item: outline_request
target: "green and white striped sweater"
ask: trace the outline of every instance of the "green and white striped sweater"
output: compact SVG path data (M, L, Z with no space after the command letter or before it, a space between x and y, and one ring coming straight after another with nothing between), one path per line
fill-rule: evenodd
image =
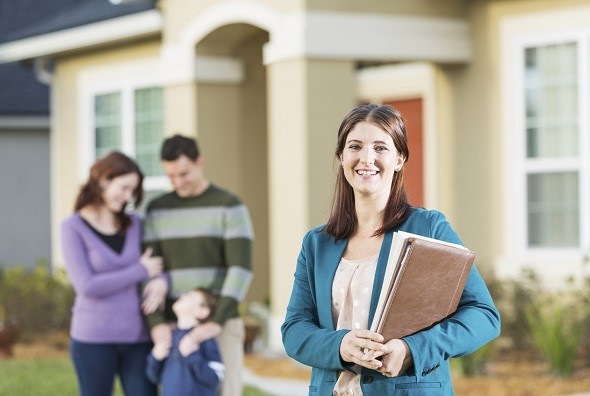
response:
M175 319L169 308L171 304L180 294L196 287L203 287L221 296L211 320L222 325L227 319L239 316L238 305L244 299L253 276L251 260L253 229L247 207L234 195L211 184L208 189L199 196L189 197L180 197L175 191L154 199L148 206L144 226L144 244L154 248L154 255L163 255L165 268L170 276L171 284L170 298L165 312L150 316L149 321L151 325Z

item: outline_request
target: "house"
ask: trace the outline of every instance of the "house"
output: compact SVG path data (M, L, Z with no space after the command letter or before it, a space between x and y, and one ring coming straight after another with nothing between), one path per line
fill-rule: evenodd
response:
M0 174L0 194L2 201L0 208L0 218L2 222L0 229L0 269L19 263L30 268L41 260L47 262L51 259L50 218L50 158L49 89L42 75L35 66L35 61L30 61L0 64L0 166L3 170ZM0 43L11 41L22 27L33 24L73 2L72 0L60 0L40 3L32 0L14 1L0 0Z
M382 0L369 2L320 0L163 0L153 3L138 0L117 5L103 0L82 0L60 14L59 19L71 20L94 8L133 11L47 30L39 23L35 34L0 44L0 62L51 62L51 133L52 249L54 263L60 264L58 222L69 213L79 186L95 157L116 146L135 156L148 175L145 186L153 195L169 186L158 165L157 151L163 136L177 132L196 135L202 145L209 179L238 193L250 208L255 224L255 278L249 299L261 299L270 294L273 321L271 342L279 346L278 330L289 298L296 258L304 231L325 221L329 211L337 127L344 114L360 101L392 103L407 116L411 143L407 180L412 203L443 211L469 247L477 252L480 270L503 277L516 277L528 266L553 284L570 275L580 275L590 241L590 119L586 110L590 101L590 0ZM56 19L46 22L55 28Z

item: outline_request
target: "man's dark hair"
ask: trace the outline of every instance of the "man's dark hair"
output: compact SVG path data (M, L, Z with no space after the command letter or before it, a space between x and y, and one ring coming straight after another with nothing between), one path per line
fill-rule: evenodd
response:
M199 149L196 140L179 134L178 134L166 139L163 143L161 150L161 161L175 161L183 155L194 161L200 156Z

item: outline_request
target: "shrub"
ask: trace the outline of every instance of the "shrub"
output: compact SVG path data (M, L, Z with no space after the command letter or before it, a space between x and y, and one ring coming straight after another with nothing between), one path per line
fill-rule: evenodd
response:
M587 309L580 307L577 300L578 293L571 291L567 293L540 294L535 300L533 305L526 311L525 316L531 331L535 345L549 364L552 373L561 377L569 376L573 371L574 363L581 344L581 338L586 323Z
M457 375L472 376L485 374L487 364L493 356L495 349L495 342L491 342L486 344L471 354L455 359L454 358L453 370Z
M531 331L528 323L526 319L526 313L533 304L536 297L541 292L542 288L539 280L535 272L529 269L523 269L520 279L512 280L495 280L487 281L488 286L492 295L494 302L501 314L501 330L502 338L510 340L510 345L516 349L522 350L530 347L530 338Z
M69 326L74 295L73 290L66 280L63 270L51 275L48 269L48 265L44 260L40 260L34 269L28 270L22 265L15 265L0 272L0 311L4 313L5 320L16 321L25 335L32 335L54 330L66 330Z
M587 311L582 337L580 348L580 353L584 358L587 366L590 366L590 312ZM585 277L584 282L584 286L581 293L581 297L579 302L579 306L590 307L590 277Z

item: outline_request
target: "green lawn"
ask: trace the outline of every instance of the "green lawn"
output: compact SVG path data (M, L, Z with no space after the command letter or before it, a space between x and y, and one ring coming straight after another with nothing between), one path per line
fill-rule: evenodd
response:
M69 359L65 358L55 358L53 359L13 359L0 361L0 395L26 395L47 396L60 395L67 396L69 395L74 396L78 395L77 383L72 365ZM123 396L118 383L114 395Z
M0 396L24 395L49 396L59 395L64 396L77 396L78 392L75 375L70 360L66 358L56 358L54 359L13 359L0 361ZM257 389L247 386L244 390L244 396L270 396ZM121 396L123 395L118 383L114 395Z

